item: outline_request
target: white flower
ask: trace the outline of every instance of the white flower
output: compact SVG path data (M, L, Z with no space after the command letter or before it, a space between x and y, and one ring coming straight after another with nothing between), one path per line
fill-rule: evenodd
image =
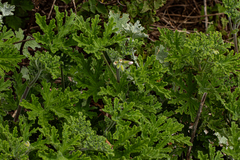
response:
M116 65L119 63L116 61L114 61L113 64Z

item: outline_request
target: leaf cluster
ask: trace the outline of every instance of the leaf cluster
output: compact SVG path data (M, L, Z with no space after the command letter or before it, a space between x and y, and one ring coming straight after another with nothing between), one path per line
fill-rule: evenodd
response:
M186 153L189 147L193 146L191 155L195 158L206 159L223 159L224 154L235 159L239 158L239 120L239 88L239 55L234 53L231 49L231 44L223 42L221 33L217 32L188 34L166 29L159 29L160 34L159 41L146 45L143 40L148 37L139 21L130 20L129 15L110 10L108 20L103 22L100 15L90 16L86 19L84 15L75 14L71 11L60 12L59 7L54 7L56 16L47 23L46 17L36 13L36 22L42 31L33 34L35 41L31 41L22 46L16 42L23 39L23 30L14 32L3 26L0 35L1 39L0 68L0 110L0 158L5 159L177 159ZM140 16L151 17L158 8L163 5L165 1L155 1L134 1L126 2L130 17L138 17L133 8L141 8ZM84 3L91 13L104 12L101 2L91 0ZM12 122L12 117L9 113L17 108L23 109L18 122ZM197 115L200 115L198 127L193 144L190 141L192 130ZM17 63L27 57L29 61L29 65L16 71ZM140 54L139 49L151 46L153 47L154 54ZM14 75L8 80L6 80L5 72L13 71ZM28 46L33 49L41 47L41 51L28 52ZM206 101L202 102L203 93L207 93ZM23 51L23 56L18 53L21 47ZM201 104L203 109L199 111ZM221 143L222 148L218 148Z

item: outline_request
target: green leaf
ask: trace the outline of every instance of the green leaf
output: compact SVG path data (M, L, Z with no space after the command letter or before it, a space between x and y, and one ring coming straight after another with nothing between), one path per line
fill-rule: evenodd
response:
M22 73L17 73L17 71L14 71L14 75L12 76L14 80L12 81L14 81L13 85L15 92L17 100L17 102L18 104L27 86L27 83L23 83L22 76L23 76Z
M124 156L126 157L130 157L130 154L133 153L141 152L141 151L145 149L143 148L146 148L148 143L150 140L151 139L147 138L143 140L139 137L138 136L135 140L135 143L134 144L130 144L130 143L128 140L124 146L126 149L123 153Z
M219 139L219 143L220 143L224 146L222 150L222 152L230 156L235 159L237 159L240 155L239 150L240 152L239 144L240 144L239 140L240 134L240 130L238 126L235 122L231 122L231 127L229 128L224 128L222 133L217 135L218 139ZM223 136L225 140L223 141L222 142ZM227 138L227 142L226 140Z
M109 19L113 18L114 23L116 23L116 24L113 28L113 29L117 28L119 29L115 32L117 33L121 33L123 30L123 25L126 24L127 24L127 23L130 19L129 20L129 15L125 13L124 12L120 18L120 12L116 13L113 12L115 11L110 11L109 14Z
M230 1L228 0L223 0L223 3L226 9L225 14L229 15L227 16L230 17L233 22L234 23L236 24L239 18L240 14L240 11L239 13L238 9L240 6L240 5L239 1L235 0Z
M127 9L127 13L129 13L131 17L135 18L139 12L139 9L138 9L136 4L128 2L129 1L126 1Z
M29 70L24 66L21 70L22 75L24 75L21 77L27 79L25 80L30 80L29 74Z
M146 38L149 36L146 34L141 32L144 30L144 27L142 27L139 20L137 20L134 24L134 25L131 23L130 23L123 25L124 31L132 37L133 39L138 38Z
M12 37L14 36L14 32L10 29L8 31L6 26L4 26L1 28L2 32L0 32L0 39L3 40L8 40ZM4 44L4 43L5 42L5 45L6 45L6 42L5 41L2 41L1 42L1 48Z
M3 76L0 80L0 92L4 91L9 90L9 88L11 85L11 81L7 80L5 83Z
M232 112L233 117L231 118L234 120L238 120L240 117L240 110L238 106L239 106L240 102L240 101L237 97L239 96L240 90L239 88L237 88L233 91L235 92L230 93L232 92L230 90L228 93L229 102L228 102L225 107L231 114Z
M20 117L19 126L21 135L22 135L24 143L25 142L29 141L31 136L38 131L38 128L32 128L32 125L36 122L32 121L29 121L29 123L26 117Z
M36 22L46 35L47 40L51 40L52 39L54 34L53 30L56 26L55 23L55 19L50 20L50 22L48 26L46 23L46 16L42 16L38 13L36 13ZM39 31L38 33L32 35L35 35L36 37L40 36L40 35Z
M24 0L20 1L16 0L12 0L11 3L16 5L16 6L21 8L24 12L30 11L30 10L34 9L34 5L32 1ZM17 14L17 13L18 12L14 13Z
M140 13L144 13L150 10L151 10L150 5L149 7L148 1L144 1L143 7L141 11L140 12Z
M83 9L89 12L90 11L89 6L89 2L87 1L85 2L83 2L82 7Z
M48 26L46 23L46 16L41 16L37 12L36 17L36 23L38 24L45 34L41 36L40 32L34 33L33 36L38 43L42 43L46 49L50 50L52 53L56 53L59 49L63 52L66 50L70 49L70 46L75 46L76 44L72 39L70 35L68 38L65 37L75 31L76 28L74 26L75 22L75 14L74 14L71 9L71 15L67 17L68 13L66 11L65 14L65 22L63 25L64 13L60 13L57 6L54 7L54 8L56 12L56 20L54 19L50 20L50 22ZM57 30L59 34L55 34L54 30ZM57 26L55 25L55 21L57 21Z
M226 28L228 23L229 23L228 19L224 18L221 18L221 22L224 30Z
M4 124L0 123L0 136L1 137L0 142L0 158L3 159L21 159L25 160L29 159L28 153L32 150L36 149L35 148L31 146L29 138L32 134L37 132L37 129L32 129L30 132L30 128L32 127L33 122L28 123L26 120L26 118L22 118L21 116L19 124L20 128L20 132L18 131L18 127L16 126L11 130L10 130L8 125L2 125Z
M7 26L8 26L15 30L17 30L22 27L22 23L23 23L21 18L20 18L16 16L9 16L11 17L6 17L6 21L5 19Z
M176 80L178 79L174 79L173 81L177 87L181 88L177 91L173 91L172 96L177 98L175 98L169 101L169 103L174 104L180 104L176 110L176 112L180 112L180 114L183 114L183 111L185 114L189 114L191 116L191 120L194 121L199 105L200 101L193 96L196 91L197 87L197 83L192 81L194 81L194 78L192 74L188 74L187 77L183 78L187 81L185 83L182 79Z
M131 23L127 21L131 20L129 19L129 15L124 13L120 19L120 13L115 13L112 11L110 11L109 14L109 19L113 18L113 19L116 24L117 25L113 27L113 29L117 28L119 29L114 32L119 33L124 33L124 32L132 38L145 38L149 36L141 31L145 30L143 29L145 28L141 26L140 21L136 21L134 25Z
M121 34L110 36L116 31L113 28L115 24L111 18L108 24L104 23L104 26L105 30L101 32L101 26L97 24L100 22L99 15L96 15L94 19L91 19L91 25L90 22L90 18L89 18L85 21L84 21L82 16L77 18L78 20L76 26L77 26L81 29L83 33L81 33L79 37L75 34L74 33L73 38L77 43L78 41L78 46L84 48L84 51L89 54L92 53L99 59L101 58L102 54L103 51L107 50L106 48L114 44L119 43L124 40L124 36L119 35ZM102 32L102 37L101 35Z
M51 129L44 128L39 130L43 133L43 134L48 140L48 144L51 144L57 152L53 152L53 150L41 152L39 152L39 156L43 158L44 159L71 159L73 160L77 158L81 155L81 159L91 159L87 154L83 154L83 152L87 152L88 150L97 152L101 152L107 155L112 155L112 150L109 145L105 142L106 138L96 135L96 133L91 129L90 122L86 121L86 117L80 112L79 112L76 117L70 116L69 117L66 123L64 123L62 132L61 137L59 136L58 131L55 127L51 127Z
M78 97L80 96L80 92L76 90L73 92L71 92L68 87L64 92L54 89L56 88L52 89L50 87L51 85L45 81L42 82L43 88L40 92L43 97L44 101L43 106L44 104L44 108L42 108L40 103L39 103L38 99L35 95L31 95L32 101L32 103L30 103L25 100L21 101L21 105L25 108L32 110L26 113L29 115L29 120L35 120L38 116L38 123L42 126L44 127L49 126L48 121L53 119L53 115L52 112L59 117L64 117L62 118L68 119L71 114L71 113L70 109L74 106L72 105L78 102Z
M18 67L17 63L21 61L24 57L25 56L19 55L19 54L18 50L12 45L11 47L10 44L7 48L7 46L1 49L0 54L0 76L3 77L4 75L4 71L7 72L11 71L10 70L14 71L16 66L18 69Z
M205 156L202 151L198 151L198 158L201 160L208 160L208 155L206 154Z
M96 10L100 13L104 15L107 15L108 14L108 10L106 9L105 5L104 5L100 3L98 3L96 7Z
M99 90L100 92L100 87L103 87L105 83L104 79L103 78L103 73L102 71L104 68L102 59L98 60L96 60L93 58L84 59L83 55L81 54L79 54L79 58L78 59L76 58L77 61L79 65L77 66L78 70L78 73L75 74L74 80L77 81L77 86L80 88L87 88L87 90L84 90L82 94L81 95L82 98L87 99L91 96L93 96L93 99L96 103L100 97L98 94Z
M0 115L6 116L7 112L12 110L15 109L16 109L16 103L14 106L14 102L15 102L13 99L12 90L10 90L10 89L12 82L9 80L5 81L3 76L0 80Z
M110 84L108 86L104 87L100 87L101 91L97 94L100 95L108 95L113 97L117 97L121 99L123 101L127 100L126 99L126 96L129 91L128 87L127 89L128 83L129 83L127 79L127 75L125 73L121 78L119 84L115 79L111 79ZM111 74L110 72L109 74Z
M39 73L39 71L48 72L51 74L53 79L57 79L55 78L59 77L59 68L61 63L60 61L60 57L55 55L55 56L50 55L50 53L49 52L45 52L43 51L42 53L38 51L37 51L34 56L35 57L30 56L29 58L30 62L29 71L30 69L30 75L32 75L31 79L32 78L36 76L36 69Z
M165 47L162 45L158 46L155 48L155 54L156 58L160 63L164 63L164 59L168 56L169 53L164 51Z
M235 29L231 31L231 34L237 34L239 30L237 29Z
M174 134L182 130L183 125L179 123L174 119L168 118L160 113L157 117L154 112L154 114L143 114L139 113L138 105L132 102L125 103L121 103L118 98L115 98L113 104L111 99L104 97L105 104L103 111L109 113L111 116L112 121L114 121L116 125L113 130L114 130L113 139L109 140L113 146L115 153L115 158L123 157L128 159L134 155L134 158L144 159L157 158L161 157L164 158L170 158L169 153L173 150L166 146L169 142L184 145L182 144L192 145L190 142L190 137L186 137L182 134ZM106 124L109 125L106 130L110 131L109 127L114 128L110 124ZM142 112L148 111L144 107ZM124 147L124 150L121 148ZM131 97L131 95L128 96ZM121 151L118 150L121 149Z
M133 77L134 82L138 87L141 93L142 91L143 93L145 86L146 88L146 90L153 90L157 92L157 94L163 94L167 97L170 97L169 93L170 92L163 88L167 85L167 83L162 81L161 79L164 72L166 72L166 68L165 70L161 65L161 64L156 61L156 57L152 55L151 57L147 57L147 59L145 63L143 63L143 60L141 56L138 57L140 67L136 69L134 66L131 66L129 72L128 70L128 74L132 77Z
M2 12L2 16L6 16L15 15L12 13L15 9L15 6L13 5L8 4L8 2L5 2L3 5L0 1L0 11Z
M25 42L25 43L23 47L23 54L27 57L31 56L30 55L29 50L28 52L28 47L29 47L35 50L37 48L41 48L41 47L35 40L28 40L31 39L31 37L30 36L26 36L28 37L25 39L30 41ZM23 31L20 27L19 29L20 30L15 32L16 36L20 41L23 40L24 36ZM16 45L15 43L15 46L19 51L22 43L17 43Z
M89 0L90 7L90 11L93 13L95 13L96 9L96 4L97 4L96 0Z
M156 10L163 6L164 4L165 2L166 4L166 0L154 0L154 9Z
M121 104L119 103L119 99L115 98L114 101L114 106L112 106L110 99L106 99L106 97L104 97L104 99L106 102L107 103L104 109L102 110L112 115L112 120L118 123L125 123L121 120L124 119L125 119L138 123L138 121L142 115L139 110L133 110L134 104L133 102L128 104L126 103ZM113 137L118 137L118 135L116 135Z

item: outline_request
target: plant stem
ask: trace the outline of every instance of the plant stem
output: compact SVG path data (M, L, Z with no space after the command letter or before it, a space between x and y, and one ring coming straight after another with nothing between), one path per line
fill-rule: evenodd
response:
M105 53L102 54L105 61L107 65L113 74L116 80L118 81L116 74L114 72L108 62L104 54Z
M237 43L238 45L237 38L237 34L233 34L234 42L234 49L235 53L238 53L238 46Z
M28 85L30 88L35 84L41 74L42 70L43 69L40 69L37 74L34 78Z
M113 121L112 121L110 125L106 128L104 132L105 134L106 136L107 134L107 132L111 130L111 129L115 124L117 122Z
M208 17L206 16L207 14L207 2L208 1L204 0L204 8L205 22L205 27L206 31L208 27Z
M25 100L27 96L30 89L30 88L31 87L27 86L19 102L19 105L21 103L24 98ZM19 115L21 114L22 106L18 105L18 108L16 113L14 117L14 122L17 122L18 120Z
M205 92L202 97L200 105L198 110L197 115L195 119L194 125L192 131L191 140L192 145L194 140L194 139L198 124L202 110L204 103L206 99L207 93ZM190 160L190 155L192 147L193 146L189 146L189 150L188 148L186 159L189 160Z
M34 78L28 85L25 90L19 102L18 108L16 112L14 114L14 122L17 122L20 114L21 114L22 106L20 106L20 104L24 98L25 100L27 96L29 91L31 88L36 82L40 75L42 71L41 69L40 69L37 74Z

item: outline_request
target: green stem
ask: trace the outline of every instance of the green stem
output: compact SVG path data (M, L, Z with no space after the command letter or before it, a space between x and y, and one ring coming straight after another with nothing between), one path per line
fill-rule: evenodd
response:
M118 80L116 75L109 64L103 52L102 56L103 55L104 60L109 68L113 74L116 80Z
M34 78L28 85L30 88L34 85L40 76L42 71L42 69L40 69L37 74Z
M40 69L37 74L34 78L28 85L25 90L19 102L18 108L14 117L14 122L17 122L20 114L21 114L22 106L20 106L20 104L24 98L25 100L27 96L29 91L34 84L35 84L39 77L42 71L41 69Z
M111 130L111 128L115 125L115 121L112 121L110 125L105 129L105 131L104 132L106 136L107 134L107 132Z
M237 43L238 45L237 38L237 34L233 34L234 42L234 49L235 53L238 53L238 46Z

